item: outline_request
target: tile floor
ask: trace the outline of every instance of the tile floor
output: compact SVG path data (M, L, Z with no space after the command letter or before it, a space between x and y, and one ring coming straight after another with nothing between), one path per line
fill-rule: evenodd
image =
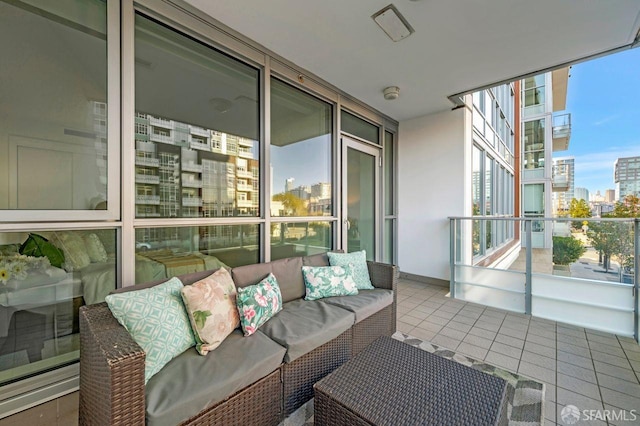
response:
M574 405L580 410L601 410L586 421L583 416L577 424L612 425L640 424L640 346L633 339L466 302L447 297L448 289L407 280L400 280L398 295L398 330L413 336L546 383L545 408L545 425L563 424L560 413L565 405ZM606 410L612 410L609 420L602 418ZM615 418L626 414L625 418Z

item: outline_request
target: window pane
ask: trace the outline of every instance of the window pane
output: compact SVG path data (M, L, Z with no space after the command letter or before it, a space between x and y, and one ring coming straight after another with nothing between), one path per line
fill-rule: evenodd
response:
M200 43L141 16L136 16L135 48L136 52L135 70L136 74L135 160L136 166L136 217L202 217L259 216L259 94L258 71Z
M271 147L272 187L271 216L329 216L333 215L332 198L332 163L331 158L333 133L332 106L276 79L271 78Z
M249 225L226 225L183 227L139 228L135 230L136 238L136 284L170 277L182 274L224 267L235 267L259 262L260 257L259 248L259 224Z
M283 259L288 257L312 255L326 252L332 250L333 223L329 222L299 222L295 223L271 223L271 260Z
M523 165L525 169L530 169L543 168L545 163L544 140L545 142L545 122L544 118L539 120L529 121L524 123L524 163Z
M0 171L0 209L43 210L83 210L106 209L107 193L107 83L106 2L94 0L86 2L13 2L0 2L0 79L3 83L0 92Z
M0 233L0 385L77 360L79 356L79 339L78 308L83 305L102 302L107 294L116 288L116 233L114 229L68 231L38 231L32 234L19 232Z
M385 215L392 215L395 213L394 202L394 136L391 132L385 132L384 148L385 162L384 174L385 182Z
M342 131L369 141L376 143L380 143L379 132L379 127L344 111L341 111L341 129Z

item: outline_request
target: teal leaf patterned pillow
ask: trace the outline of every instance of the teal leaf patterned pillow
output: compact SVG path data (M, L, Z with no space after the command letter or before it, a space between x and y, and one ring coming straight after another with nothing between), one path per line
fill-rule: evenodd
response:
M358 290L363 290L374 289L370 279L366 259L366 252L363 250L358 252L346 253L335 253L331 252L327 253L329 260L330 266L344 266L351 265L353 269L353 276Z
M282 309L282 298L279 286L274 274L270 274L258 284L237 289L237 306L241 325L245 336L249 336L254 333L262 325Z
M134 340L144 351L146 355L145 366L145 383L173 358L196 344L187 313L183 304L181 296L182 282L177 278L172 278L166 282L150 288L134 291L114 294L106 296L106 302L115 318L131 335Z
M335 266L319 267L303 266L302 269L306 290L305 300L315 300L327 297L337 296L354 295L358 295L358 290L352 274L352 267L348 265L346 266Z

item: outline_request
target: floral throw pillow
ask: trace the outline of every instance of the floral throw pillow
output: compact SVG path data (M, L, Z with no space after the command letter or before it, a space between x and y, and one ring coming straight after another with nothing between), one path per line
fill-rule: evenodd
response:
M237 289L237 307L240 318L240 322L245 336L249 336L254 333L262 325L282 309L282 298L279 286L274 274L270 274L258 284Z
M227 269L221 268L209 276L193 284L184 286L181 290L182 299L185 305L196 341L196 349L201 355L205 355L219 346L225 338L239 326L239 319L236 304L236 287Z
M305 300L315 300L327 297L351 295L357 295L358 291L353 276L351 266L333 266L321 267L303 266L302 268L306 291Z
M331 252L327 253L329 260L330 266L344 266L351 265L353 269L353 275L357 288L360 290L374 289L370 279L366 259L366 252L363 250L358 252L346 253L335 253Z

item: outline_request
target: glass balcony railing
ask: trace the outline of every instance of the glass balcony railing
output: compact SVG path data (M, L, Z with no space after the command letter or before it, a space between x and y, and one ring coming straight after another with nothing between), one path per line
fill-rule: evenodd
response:
M599 218L595 219L485 217L451 217L450 295L454 298L620 335L634 337L637 341L639 329L638 262L640 254L640 219ZM548 243L542 246L533 244L535 229L542 229L549 234ZM494 245L502 228L515 230L511 239ZM481 251L475 250L478 244L492 248Z
M571 113L564 113L564 114L553 115L553 125L552 129L553 145L553 151L562 151L567 150L569 146L569 142L571 134Z

